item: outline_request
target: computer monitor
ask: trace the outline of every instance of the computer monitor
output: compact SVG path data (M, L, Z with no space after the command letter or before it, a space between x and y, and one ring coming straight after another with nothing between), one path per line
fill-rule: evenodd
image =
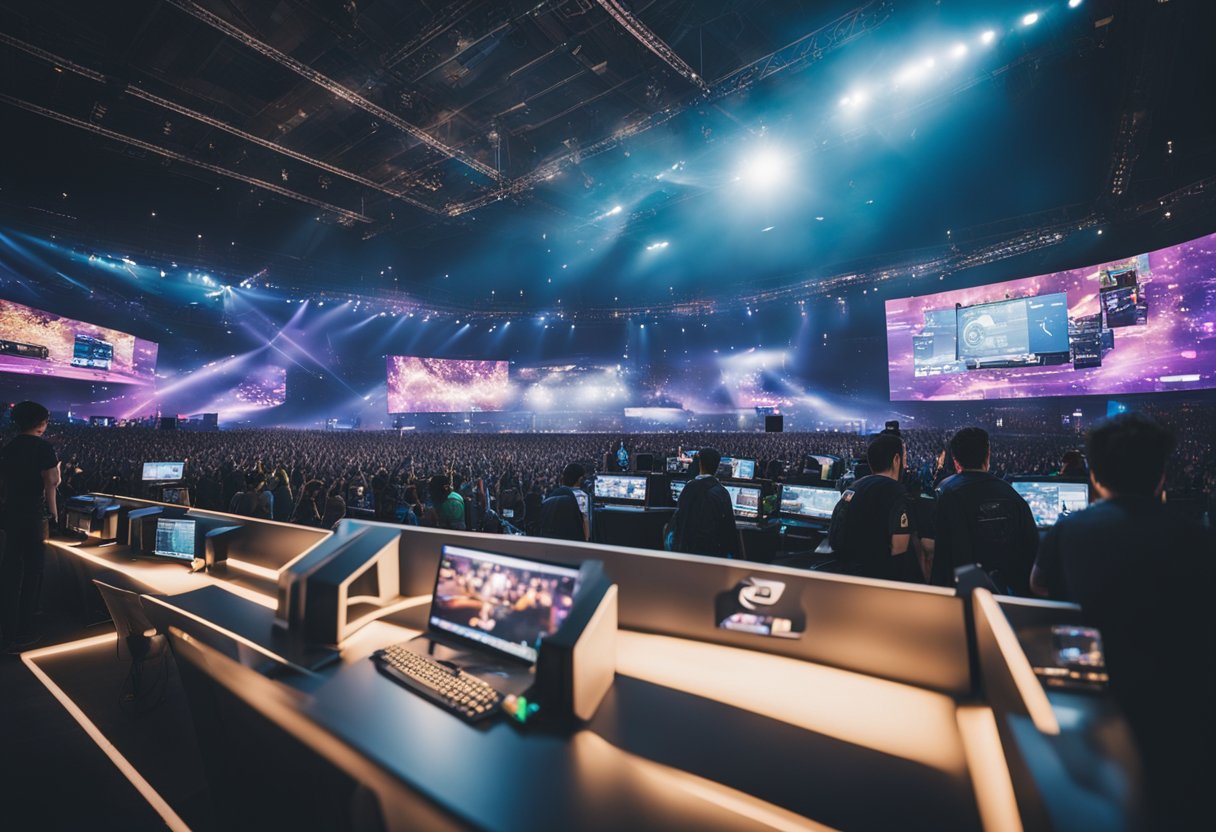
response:
M153 555L191 563L196 556L196 521L187 519L174 519L161 517L157 519L153 549Z
M781 491L780 514L784 517L805 521L820 522L830 520L841 495L835 488L806 485L784 484Z
M672 479L670 483L672 499L677 505L684 489L687 484L687 480L677 479Z
M647 494L647 475L613 474L601 473L596 475L594 485L594 497L599 502L607 504L615 504L645 506Z
M720 479L755 479L757 461L753 459L722 457L716 476Z
M185 461L181 462L144 462L142 480L146 482L167 481L175 481L183 479Z
M556 632L572 610L579 569L454 546L445 545L442 550L429 618L429 629L482 647L499 654L534 664L537 658L540 640Z
M756 520L760 517L761 497L761 488L757 486L738 485L731 483L722 483L730 496L733 510L737 518L747 520Z
M1044 529L1054 526L1060 517L1087 508L1089 501L1089 487L1087 482L1071 482L1055 480L1026 480L1011 482L1012 486L1027 502L1031 509L1037 528Z

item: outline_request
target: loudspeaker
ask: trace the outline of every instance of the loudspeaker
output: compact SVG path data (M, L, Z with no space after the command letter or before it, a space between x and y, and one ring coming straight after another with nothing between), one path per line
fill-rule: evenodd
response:
M611 453L604 453L602 460L602 472L610 472L619 471L619 466L615 454Z
M765 415L765 432L783 432L783 414Z
M636 472L650 473L653 469L654 463L654 456L650 453L635 453L631 459Z
M176 417L161 417L159 423L160 429L176 429L178 426L178 421Z

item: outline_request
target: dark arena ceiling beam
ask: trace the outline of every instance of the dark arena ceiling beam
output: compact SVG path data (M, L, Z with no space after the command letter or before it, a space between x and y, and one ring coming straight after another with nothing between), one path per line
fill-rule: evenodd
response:
M150 143L142 140L101 126L0 92L0 101L50 119L91 132L97 135L122 143L137 147L148 152L248 184L290 199L305 203L336 215L340 218L352 222L372 223L372 218L360 213L348 210L263 180L257 179Z
M406 193L385 186L350 171L345 170L243 130L227 123L150 92L139 86L124 84L122 91L126 94L179 114L280 154L400 200L432 214L442 213ZM104 75L46 50L0 32L0 42L59 67L102 84L110 83L111 79Z
M661 38L623 6L619 0L597 0L598 4L626 31L688 82L705 92L709 92L709 85Z
M390 124L443 156L460 162L494 182L503 182L504 178L497 170L440 141L421 129L292 57L257 39L191 0L165 0L170 4L255 51L265 56L341 99Z

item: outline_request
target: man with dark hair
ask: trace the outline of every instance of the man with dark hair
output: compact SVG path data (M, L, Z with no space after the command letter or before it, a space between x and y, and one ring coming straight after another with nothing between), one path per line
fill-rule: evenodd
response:
M1039 541L1037 528L1030 507L1009 483L989 473L991 449L988 433L979 427L965 427L954 434L949 445L955 472L937 487L935 545L930 580L934 585L953 587L955 568L976 563L988 573L1003 594L1030 595L1029 580Z
M32 401L24 401L13 406L10 418L19 432L0 452L0 524L5 534L3 551L0 557L0 649L13 653L37 643L32 631L40 593L44 562L44 543L48 534L48 521L55 524L58 514L56 491L60 481L59 462L53 447L43 436L49 423L49 413L45 407Z
M1211 532L1186 517L1173 515L1162 501L1166 464L1174 446L1173 435L1150 418L1137 413L1123 413L1091 430L1087 449L1092 487L1100 499L1088 508L1061 518L1043 539L1031 579L1033 590L1054 599L1079 603L1086 622L1101 630L1111 691L1127 717L1143 760L1151 817L1146 829L1182 829L1207 813L1209 787L1216 773L1211 748L1216 742L1216 722L1212 703L1216 701L1216 630L1209 597L1216 580L1216 543Z
M573 462L564 467L561 477L561 484L541 503L539 533L541 537L586 541L588 537L588 522L583 506L586 496L580 503L578 486L586 471L581 464Z
M851 567L852 571L867 577L916 581L919 570L909 549L920 544L916 540L909 498L901 482L905 468L906 452L903 439L897 433L885 432L873 438L867 450L867 461L872 473L854 481L842 495L831 518L828 537L835 558Z
M445 529L463 530L467 528L464 501L459 492L453 489L451 481L446 474L433 475L428 482L428 494L432 505L427 514L427 520L425 524Z
M715 476L721 460L721 453L713 448L704 448L697 454L699 474L688 483L681 494L671 525L673 551L722 557L734 557L740 546L731 497Z

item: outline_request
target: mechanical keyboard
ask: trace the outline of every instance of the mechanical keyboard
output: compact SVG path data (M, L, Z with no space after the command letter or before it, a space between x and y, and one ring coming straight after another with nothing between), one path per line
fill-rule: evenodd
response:
M474 722L498 713L503 695L485 682L453 666L410 651L403 645L395 645L371 655L378 668L388 677L468 721Z

